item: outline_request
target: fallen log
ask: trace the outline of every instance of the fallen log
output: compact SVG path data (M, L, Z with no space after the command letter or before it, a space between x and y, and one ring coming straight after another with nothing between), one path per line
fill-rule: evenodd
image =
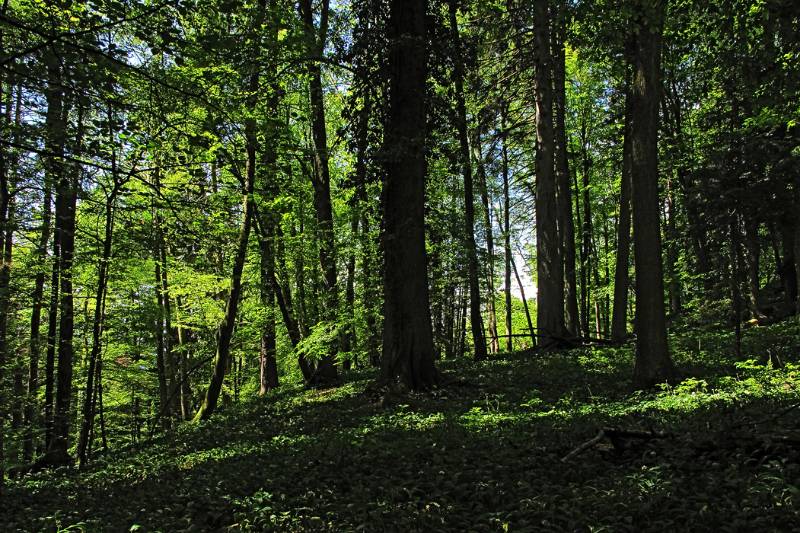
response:
M560 462L565 463L574 457L582 453L588 449L598 444L605 439L609 440L616 450L620 450L625 448L625 440L629 440L633 439L640 440L663 439L672 437L671 433L660 431L647 431L605 427L600 430L593 438L583 443L574 449L562 458Z

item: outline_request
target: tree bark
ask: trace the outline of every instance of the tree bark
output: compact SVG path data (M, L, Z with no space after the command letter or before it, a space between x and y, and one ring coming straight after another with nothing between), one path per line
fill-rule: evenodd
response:
M565 38L567 19L567 3L559 0L556 14L553 40L554 126L555 145L554 143L555 170L557 186L557 208L559 215L558 223L562 249L564 280L565 314L565 325L567 333L571 336L577 336L579 332L579 316L577 296L575 233L572 208L571 186L566 129L565 58Z
M620 189L619 214L617 228L617 244L611 332L611 338L613 342L622 343L627 337L627 308L630 278L629 272L630 252L630 234L631 216L630 209L631 205L632 143L631 133L632 105L630 79L626 79L625 93L625 111L622 167Z
M504 103L501 109L501 162L503 185L503 220L504 266L504 290L505 314L506 351L511 352L513 348L512 299L511 290L511 266L513 261L511 244L510 207L510 197L509 168L507 144L506 118L507 104Z
M660 61L664 8L664 0L640 0L636 3L637 29L635 36L630 130L632 139L632 191L634 238L634 256L636 272L636 355L634 371L634 387L647 388L675 377L675 370L668 350L664 302L664 286L659 225L657 137L658 133L658 104L660 96Z
M425 20L427 8L427 0L392 0L390 4L389 26L389 106L385 137L384 155L386 168L384 191L384 248L385 252L383 353L381 374L384 381L393 382L398 378L407 386L415 390L431 389L438 383L438 373L434 365L434 350L428 288L424 220L426 163L425 159L427 54Z
M454 57L453 77L456 99L457 130L459 142L461 168L464 183L465 221L465 235L470 305L470 321L476 360L482 360L488 357L481 313L481 301L478 268L477 248L475 240L474 202L473 179L468 137L467 116L464 89L464 62L461 48L462 44L457 19L457 5L455 0L448 0L450 29L455 50Z
M59 317L59 334L57 358L58 365L52 438L44 462L53 465L67 464L70 460L68 450L70 427L73 367L74 303L72 273L75 239L77 194L82 166L74 162L70 172L64 172L56 186L56 230L60 247L60 261L59 276L60 280ZM75 152L80 153L82 148L84 109L78 105L76 143Z
M82 421L77 450L80 467L84 467L87 461L87 451L89 444L90 434L93 429L95 414L95 386L96 369L98 365L102 347L101 342L105 310L105 301L109 268L110 264L113 241L114 212L117 194L119 189L116 173L116 159L112 150L112 165L115 183L106 201L105 210L105 229L102 244L102 255L98 267L98 274L92 332L92 343L87 370L87 382L85 392Z
M537 147L536 156L536 197L535 202L536 220L537 274L537 323L540 348L547 349L556 346L565 335L563 270L557 226L556 185L554 170L553 90L552 86L550 43L550 23L547 0L533 0L534 16L533 28L535 43L535 78Z
M321 76L321 63L316 60L308 61L309 91L311 114L311 125L314 148L314 171L312 175L312 183L314 191L314 203L317 223L319 254L319 260L323 275L323 319L331 322L335 321L338 308L337 272L334 239L334 228L330 189L330 176L323 90ZM324 51L328 28L329 0L322 0L319 18L319 29L315 28L313 8L311 0L301 0L299 4L300 12L305 28L308 54L313 58L321 57ZM337 378L336 363L336 346L331 351L319 360L311 380L312 385L330 383Z
M488 323L488 330L490 339L490 352L495 355L499 350L499 342L497 328L497 318L495 300L494 240L491 208L485 166L481 149L481 137L478 132L473 143L473 149L477 166L478 183L483 209L487 249L487 280L488 296L487 301Z

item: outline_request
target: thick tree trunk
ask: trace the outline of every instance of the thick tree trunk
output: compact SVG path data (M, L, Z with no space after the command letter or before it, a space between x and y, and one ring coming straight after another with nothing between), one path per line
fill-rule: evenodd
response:
M384 248L385 252L383 353L381 374L384 381L391 382L399 378L405 385L415 390L429 389L438 383L438 373L434 365L434 350L428 288L424 220L426 163L425 159L427 54L425 21L427 0L392 0L390 4L389 27L389 107L384 152L386 171L384 190Z
M564 278L565 316L565 326L568 334L576 337L579 333L579 314L577 296L575 232L572 207L571 186L566 129L565 58L565 38L567 19L567 3L561 0L558 5L553 33L553 65L554 105L555 169L557 188L557 208L559 215L559 231L562 249Z
M58 361L58 365L52 439L49 446L45 460L48 464L67 464L70 460L68 453L71 411L73 366L74 304L72 273L75 240L77 196L81 166L75 162L71 171L63 173L56 187L56 231L60 245L60 262L59 275L60 279ZM83 109L78 107L76 143L75 152L80 153L82 147L83 129Z
M537 147L536 154L536 238L537 260L537 323L540 348L546 349L556 346L565 335L563 266L561 259L561 248L557 228L556 184L554 167L553 93L551 71L550 36L550 26L547 0L534 0L534 28L536 73L535 78Z
M630 130L632 139L632 190L636 284L636 356L634 372L634 385L638 388L645 388L675 378L675 370L668 350L664 302L664 290L659 223L657 138L658 132L658 104L660 96L660 73L661 31L663 27L664 0L640 0L636 3L637 27L635 38Z
M48 108L45 120L45 147L52 156L45 158L45 178L52 187L57 187L63 178L65 171L62 156L66 139L66 128L69 111L69 106L64 105L64 95L61 80L61 70L56 56L48 51L46 56L48 83L46 94ZM53 409L55 393L55 359L57 338L61 256L61 245L59 239L59 231L55 230L53 238L53 257L48 310L48 326L45 369L45 394L44 417L45 438L44 449L49 449L53 431ZM58 225L57 217L54 224Z
M486 359L487 353L486 344L481 313L481 303L477 251L474 232L475 223L474 218L474 200L472 168L470 155L464 87L464 64L461 49L462 45L457 20L457 7L456 0L448 0L449 20L453 43L455 49L453 74L456 97L457 129L460 149L459 153L464 185L465 219L465 237L467 257L467 265L470 302L470 321L476 360Z
M611 331L611 338L613 342L622 343L627 337L627 309L630 278L629 280L631 208L632 150L631 124L632 114L632 103L630 81L628 76L625 91L625 108L623 149L618 222L617 227L617 244Z

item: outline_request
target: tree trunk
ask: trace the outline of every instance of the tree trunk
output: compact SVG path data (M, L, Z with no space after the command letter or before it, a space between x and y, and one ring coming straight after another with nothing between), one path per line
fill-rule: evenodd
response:
M554 95L554 145L555 169L557 188L557 203L559 231L562 249L564 278L565 314L565 326L568 334L576 337L579 333L579 315L577 299L575 232L572 209L571 186L565 121L566 117L565 72L565 38L567 19L567 2L559 1L557 10L553 35L553 52L554 56L553 71Z
M255 209L254 195L256 168L256 157L258 152L257 125L255 119L252 115L256 106L260 81L259 74L260 65L256 62L252 67L246 89L248 94L246 104L251 114L245 119L244 132L247 159L245 174L241 180L243 187L243 216L231 278L230 292L226 304L224 317L218 328L216 350L211 379L202 404L193 421L207 420L215 411L229 361L230 347L242 290L242 275L246 260L249 237ZM259 58L261 54L260 30L266 16L266 0L260 0L254 23L254 47L252 58Z
M481 136L477 134L473 143L473 148L477 165L478 184L480 192L483 209L487 248L487 278L488 296L487 300L488 322L488 329L490 340L490 350L493 355L499 352L499 342L497 328L497 318L495 302L495 295L494 246L494 238L491 218L492 216L484 161L481 149Z
M535 330L532 321L526 296L524 291L524 287L515 262L512 257L512 265L515 277L519 287L527 323L531 337L532 345L535 349L537 343Z
M434 352L428 287L424 221L426 163L425 159L427 54L425 21L427 0L392 0L390 4L389 27L389 106L385 137L384 157L386 166L383 207L385 229L384 236L385 263L384 274L384 311L382 379L389 383L398 378L407 386L415 390L431 389L438 383L438 373L434 365Z
M556 346L565 335L564 314L564 294L563 271L557 227L556 184L554 168L553 93L551 74L550 27L547 0L533 0L534 17L535 61L536 69L535 78L537 147L536 154L536 197L535 201L536 221L537 273L538 294L537 303L537 323L540 348L546 349Z
M507 146L506 115L507 104L503 104L501 111L501 127L502 133L501 156L503 187L503 228L504 250L504 287L505 317L506 351L511 352L513 348L512 304L511 285L511 266L513 259L511 246L510 223L510 197L509 168Z
M759 270L761 255L759 236L759 224L756 220L748 219L745 223L744 243L746 255L748 298L747 304L752 317L757 319L764 318L764 314L759 310L759 303L760 281Z
M92 344L88 362L86 391L84 400L83 415L77 450L80 467L84 467L87 461L87 449L90 443L90 434L93 429L95 414L94 410L96 389L95 381L96 373L102 348L101 343L105 310L105 301L109 268L110 264L113 241L114 211L117 193L120 185L117 181L115 151L112 150L112 171L115 183L106 201L105 210L105 229L102 244L102 255L98 267L98 273L92 331Z
M272 281L275 277L274 234L269 227L271 221L265 222L262 217L261 223L262 233L259 240L260 254L260 293L261 303L266 312L266 319L261 334L260 352L259 395L264 395L267 391L277 388L279 384L276 356L276 327L274 314L275 294L275 286Z
M311 0L302 0L298 3L305 28L308 54L315 60L308 61L309 93L311 112L311 125L314 148L314 169L312 180L318 236L319 260L323 275L323 307L322 319L331 322L335 321L338 307L337 273L334 240L334 228L330 189L330 176L323 90L321 76L321 64L315 58L323 56L327 34L329 4L328 0L322 0L319 19L319 29L315 29L313 8ZM333 347L332 351L319 360L311 380L312 385L330 383L336 379L337 373L335 362L337 348Z
M457 7L456 0L448 0L450 28L455 51L453 73L456 102L457 125L460 153L459 151L464 187L465 217L465 235L470 305L470 321L476 360L484 360L487 356L486 344L481 313L481 303L477 251L474 232L475 223L474 218L474 198L472 169L469 146L466 107L464 91L464 64L461 49L462 45L457 20Z
M74 316L72 273L75 240L77 195L81 170L80 164L73 163L72 172L63 173L56 187L56 231L60 245L60 265L59 334L57 360L58 365L52 439L49 446L45 462L52 465L67 464L70 460L68 453L72 393ZM76 153L81 153L83 133L83 108L79 106L77 120Z
M636 355L634 373L634 387L647 388L675 377L675 370L668 350L664 303L664 290L659 223L657 138L658 132L658 104L660 96L660 71L661 31L663 27L664 0L641 0L636 3L637 27L635 38L630 130L632 141L632 191L634 238L634 254L636 273Z
M23 457L26 462L32 461L35 447L35 434L38 418L38 402L37 398L39 387L39 360L41 349L41 322L44 297L44 286L46 274L47 256L47 246L50 236L52 197L50 183L46 175L42 209L42 223L39 241L36 249L37 269L32 297L32 304L30 338L29 350L30 354L28 384L28 400L26 407L25 419L27 424L25 436Z
M622 343L627 337L627 308L629 288L630 236L631 215L630 210L631 202L632 146L631 127L632 113L631 82L628 74L625 91L625 108L623 150L618 223L617 228L617 245L613 303L613 312L611 330L611 338L613 342Z

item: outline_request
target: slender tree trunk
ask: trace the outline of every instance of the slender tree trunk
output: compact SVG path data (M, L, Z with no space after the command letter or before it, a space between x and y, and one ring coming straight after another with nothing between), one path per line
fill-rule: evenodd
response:
M636 358L634 372L634 385L638 388L646 388L674 378L675 374L667 343L658 202L658 161L657 157L658 105L660 94L661 31L663 27L664 0L639 0L635 7L638 18L636 26L634 56L630 131L632 139L632 190L636 284Z
M622 168L620 190L619 213L617 228L617 245L611 332L612 341L619 343L623 342L627 336L627 308L629 288L630 234L631 215L630 211L631 199L632 151L631 125L632 115L632 100L630 94L630 78L626 82L623 152Z
M581 296L583 336L588 337L590 332L591 312L591 300L592 244L593 227L591 203L590 184L591 161L589 156L588 143L587 118L582 116L581 133L582 182L583 204L583 218L580 274L581 280Z
M567 19L567 1L558 1L553 40L554 126L555 145L554 143L555 170L557 186L557 208L559 216L559 232L561 240L564 276L565 316L565 326L568 334L576 337L579 333L579 315L577 297L575 234L572 206L571 187L566 130L565 55L565 38Z
M311 125L314 148L314 168L312 183L314 191L314 202L318 231L319 260L323 275L323 319L331 322L335 320L338 307L337 273L334 240L334 228L330 189L329 156L327 142L327 133L320 62L313 60L308 62L309 92L311 111ZM324 51L328 27L328 18L329 4L328 0L322 0L319 18L319 29L315 28L313 7L311 0L301 0L299 4L300 12L305 28L308 52L312 58L321 57ZM311 380L311 384L329 383L337 378L337 372L335 364L336 347L333 347L332 352L320 359Z
M556 346L565 335L563 266L561 259L561 248L557 229L556 182L554 170L553 94L551 73L550 34L550 21L547 0L533 0L536 74L535 78L537 147L536 154L536 238L537 260L537 323L540 348L546 349Z
M449 20L453 43L455 49L453 74L456 97L457 128L459 141L461 169L464 183L465 219L465 237L467 257L467 265L470 302L470 321L476 360L484 360L487 356L487 352L481 313L481 303L478 267L477 248L475 240L475 235L473 177L469 146L466 107L464 91L464 64L461 49L462 45L457 20L457 7L456 0L448 0Z
M38 418L39 364L41 348L41 323L44 300L44 290L47 261L47 246L50 238L52 201L52 196L49 176L45 176L45 184L42 207L42 222L40 235L36 251L37 267L32 298L31 325L29 350L30 354L28 382L28 397L25 416L27 426L25 434L23 457L26 462L30 462L33 457L36 441L34 435L36 431Z
M266 312L266 319L261 334L260 354L259 395L264 395L267 391L278 387L279 383L276 356L276 327L274 314L275 292L275 286L273 282L275 275L274 234L269 227L271 222L264 222L262 217L262 234L259 240L260 252L260 291L261 303Z
M488 329L490 340L490 350L493 355L499 352L499 343L497 327L497 318L495 302L494 237L493 233L491 205L489 199L489 193L483 155L481 151L481 134L476 134L473 144L477 166L478 183L483 209L487 248L487 278L488 296L487 300L488 322Z
M225 313L217 333L217 344L211 379L202 404L194 417L194 421L206 420L215 412L227 368L229 367L230 345L236 320L242 289L242 275L246 260L249 237L255 209L254 194L256 170L256 157L259 150L255 117L251 115L245 120L244 129L247 161L245 175L241 181L243 186L243 219L238 239L231 280L230 292L226 304ZM255 110L260 83L259 72L260 65L255 62L249 75L247 88L248 95L246 104L251 113ZM260 0L254 23L255 43L252 58L259 58L261 54L260 29L266 17L266 0Z
M92 344L88 362L86 391L84 400L83 415L77 450L80 467L84 467L87 461L87 451L90 441L90 434L93 429L95 414L94 407L96 390L95 379L102 348L101 343L105 310L105 301L108 275L111 257L113 241L114 209L119 186L117 182L115 152L112 150L112 166L115 183L106 201L105 210L105 230L102 245L102 255L98 267L98 274L92 332Z
M666 269L668 285L668 290L670 306L670 315L677 316L682 312L682 298L680 281L678 277L677 265L679 252L678 247L678 234L676 222L677 214L676 212L677 208L674 192L672 179L668 179L667 183L666 200L666 229L666 236L668 240L666 254Z
M747 303L750 312L753 318L764 318L764 314L760 311L759 306L760 278L760 268L761 253L759 237L759 228L760 224L755 220L749 219L744 224L745 228L744 241L746 256L748 299Z
M428 285L424 222L426 163L425 159L427 54L425 21L427 0L391 0L390 5L389 26L389 108L385 136L384 156L386 167L384 190L384 311L382 379L390 383L398 378L407 386L415 390L428 389L438 384L438 373L435 367Z
M506 351L511 352L513 348L512 304L511 285L511 265L513 260L512 256L510 228L510 198L509 167L507 147L506 116L507 105L503 104L501 114L501 127L502 133L501 156L503 187L503 216L504 262L504 283L505 317Z
M533 324L532 319L527 300L524 290L524 286L522 282L515 262L512 257L512 264L516 280L518 284L522 300L527 323L531 337L532 347L536 347L537 342L535 330Z

